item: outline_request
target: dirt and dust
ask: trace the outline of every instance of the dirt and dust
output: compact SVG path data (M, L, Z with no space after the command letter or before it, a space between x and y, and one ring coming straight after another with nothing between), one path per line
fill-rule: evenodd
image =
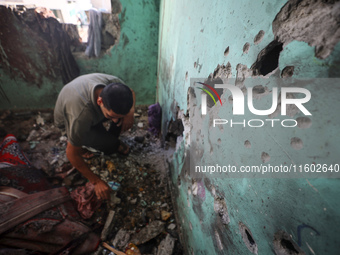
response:
M109 227L104 241L123 252L132 240L142 254L182 254L183 250L179 240L175 215L168 186L167 169L165 165L167 152L161 145L160 139L148 131L148 106L137 106L134 126L119 137L130 146L130 153L127 157L118 154L104 155L96 151L93 158L85 160L91 169L112 186L113 191L110 203L105 203L95 212L90 221L95 222L103 229L109 215L113 216L112 223ZM49 110L39 111L33 111L20 112L4 111L0 112L0 139L2 140L6 134L10 133L16 136L23 150L35 168L42 169L56 185L66 186L70 191L78 187L85 185L87 181L77 170L70 171L72 167L67 158L65 152L67 140L53 124L53 111ZM108 250L100 246L95 254L110 254ZM163 247L168 247L166 253Z

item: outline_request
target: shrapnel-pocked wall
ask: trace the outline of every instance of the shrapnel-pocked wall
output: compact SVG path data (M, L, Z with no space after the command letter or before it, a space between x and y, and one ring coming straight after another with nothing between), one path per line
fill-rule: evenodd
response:
M173 191L176 195L177 208L187 254L338 254L340 203L337 198L340 188L338 176L340 145L338 131L340 127L339 104L340 75L339 12L339 1L311 1L307 0L273 1L172 1L162 0L161 5L159 47L158 97L163 109L163 133L167 132L169 123L180 120L184 126L183 136L177 138L176 152L170 162ZM221 84L230 84L240 90L244 101L244 114L234 114L235 102L240 99L228 89L216 88ZM281 114L284 100L298 100L307 97L307 89L312 97L302 104L312 115L305 114L296 104L287 104L285 115ZM248 95L255 110L266 110L271 108L274 95L277 100L268 114L258 115L248 108ZM306 93L288 92L282 98L282 87L303 88ZM215 171L195 173L195 166L209 167ZM302 175L285 173L289 169ZM206 104L206 115L202 114L202 107ZM263 172L251 172L252 167ZM239 172L247 168L250 172ZM252 88L251 96L247 88Z

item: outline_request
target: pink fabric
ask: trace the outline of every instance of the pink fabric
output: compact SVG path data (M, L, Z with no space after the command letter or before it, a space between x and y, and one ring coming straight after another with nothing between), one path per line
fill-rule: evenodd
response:
M80 214L84 219L88 219L91 218L95 210L99 208L101 206L101 202L97 197L94 190L94 185L89 182L84 186L79 187L71 192L71 197L76 201L77 205L77 209Z

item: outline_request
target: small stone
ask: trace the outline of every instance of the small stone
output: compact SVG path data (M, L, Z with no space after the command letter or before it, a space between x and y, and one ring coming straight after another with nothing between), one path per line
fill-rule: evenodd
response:
M163 221L165 221L169 219L172 214L172 213L162 210L161 213L161 217Z
M173 252L175 245L175 239L171 237L172 236L168 234L165 239L163 239L159 245L157 250L157 254L155 255L169 255L173 254Z
M115 247L117 247L121 249L125 247L128 242L130 238L130 236L129 232L123 229L120 229L117 233L112 243Z
M116 192L112 192L111 195L111 203L112 205L119 204L121 203L121 199L116 196Z
M167 207L168 205L169 204L165 203L161 205L161 208Z
M37 115L36 119L36 123L41 126L44 126L45 122L43 118L42 118L40 114L38 115Z
M143 128L144 124L141 122L140 122L136 125L140 128Z
M152 221L147 226L142 229L141 230L140 232L136 233L130 241L131 243L135 243L137 245L143 244L159 235L159 234L163 232L164 228L164 223L160 221Z
M107 171L105 171L100 174L100 175L105 178L109 176L109 172Z
M171 223L168 227L169 230L172 230L176 228L176 225L173 223Z
M67 141L67 137L65 136L61 136L59 139L60 142L66 142Z

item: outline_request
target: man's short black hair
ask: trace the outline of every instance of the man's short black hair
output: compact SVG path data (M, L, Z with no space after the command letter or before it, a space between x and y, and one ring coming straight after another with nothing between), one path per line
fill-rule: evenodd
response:
M112 83L106 86L105 86L100 95L102 98L104 106L109 110L111 110L117 114L126 115L130 110L133 105L133 97L131 89L127 86L121 83Z

